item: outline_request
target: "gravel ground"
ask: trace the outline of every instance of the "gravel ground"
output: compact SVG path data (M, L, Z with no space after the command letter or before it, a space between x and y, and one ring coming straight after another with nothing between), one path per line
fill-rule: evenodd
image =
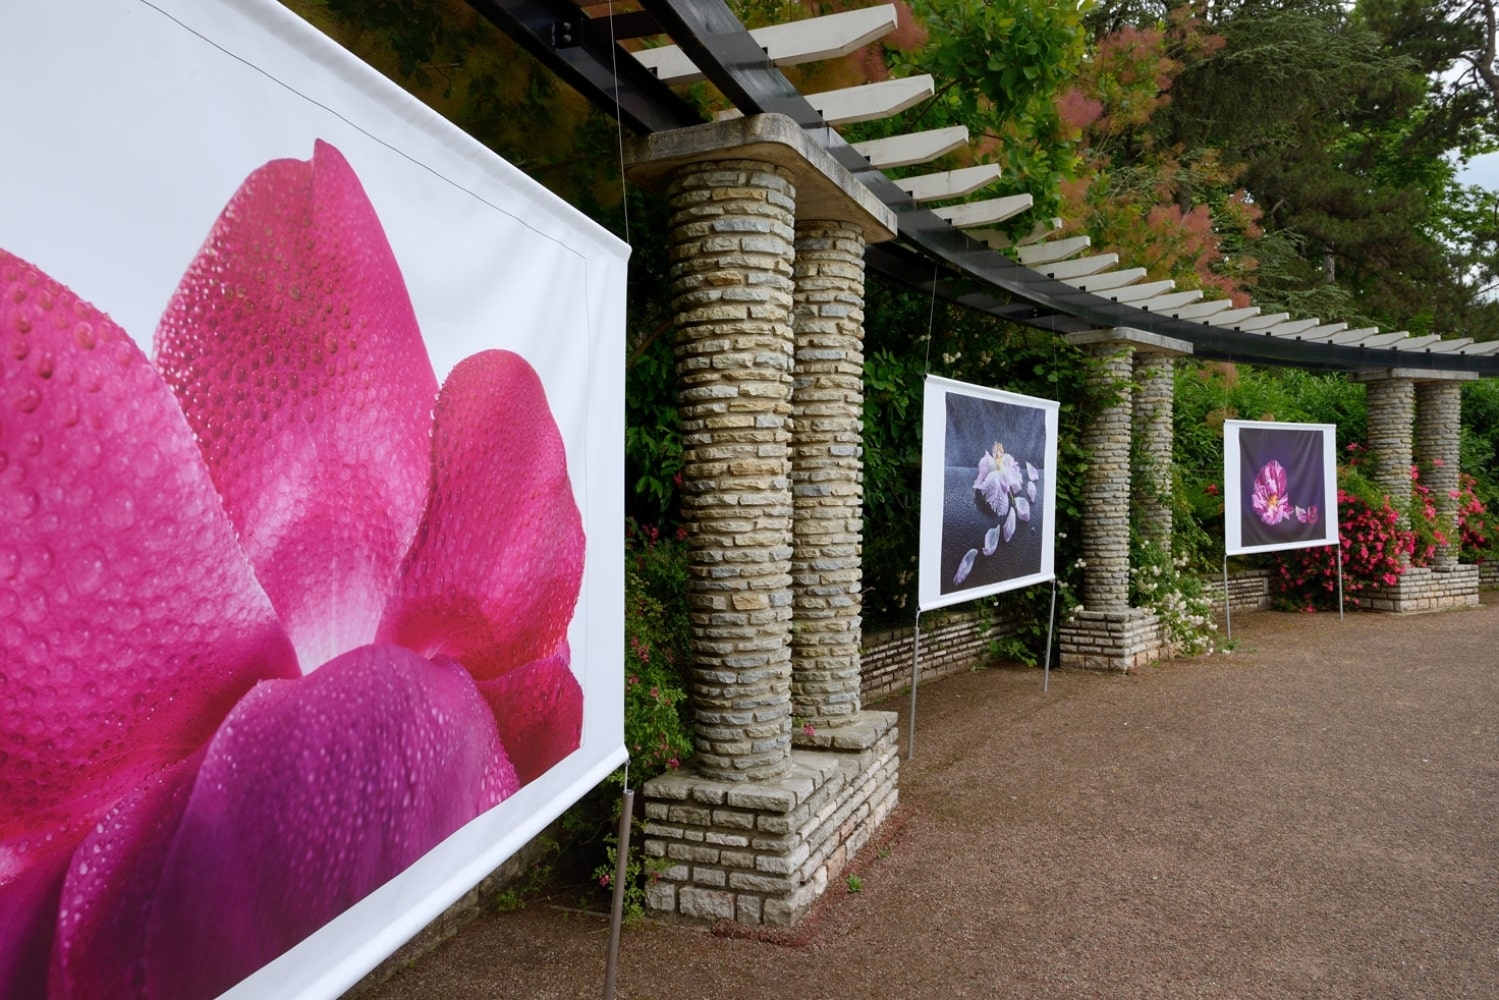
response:
M866 848L856 864L863 890L834 886L806 924L780 943L723 936L693 927L647 922L624 930L618 979L620 998L888 997L1123 998L1494 998L1499 989L1499 607L1492 603L1478 609L1419 616L1254 614L1235 616L1235 653L1159 664L1124 676L1056 672L1044 694L1039 671L998 667L933 682L920 690L916 757L901 764L901 807L882 842ZM608 928L600 918L534 905L518 912L486 916L365 999L601 997ZM907 697L877 707L898 710L904 751Z

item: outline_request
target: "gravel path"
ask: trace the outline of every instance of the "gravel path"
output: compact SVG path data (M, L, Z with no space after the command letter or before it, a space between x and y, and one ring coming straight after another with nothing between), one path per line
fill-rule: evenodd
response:
M837 886L789 944L731 938L693 928L647 922L624 931L618 993L621 998L892 997L1117 998L1494 998L1499 985L1499 604L1478 609L1412 617L1261 614L1236 616L1234 654L1161 663L1126 676L1056 673L1044 695L1039 671L999 667L933 682L920 690L916 758L903 762L896 831L859 857L860 893ZM537 906L481 919L366 999L601 997L608 925L601 919ZM904 750L907 698L877 707L899 709Z

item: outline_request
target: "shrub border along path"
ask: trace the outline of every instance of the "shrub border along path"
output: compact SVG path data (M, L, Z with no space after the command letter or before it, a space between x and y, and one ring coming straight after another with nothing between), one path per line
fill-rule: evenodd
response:
M922 688L919 754L902 768L903 821L897 835L859 862L860 892L836 886L810 932L782 944L720 936L698 928L647 923L626 929L619 978L619 997L1253 997L1488 996L1499 975L1499 764L1499 606L1490 592L1479 609L1419 616L1253 614L1234 618L1239 648L1233 654L1164 662L1124 676L1057 672L1043 695L1038 671L1003 667L952 676ZM543 906L486 917L367 997L593 997L601 995L607 923Z

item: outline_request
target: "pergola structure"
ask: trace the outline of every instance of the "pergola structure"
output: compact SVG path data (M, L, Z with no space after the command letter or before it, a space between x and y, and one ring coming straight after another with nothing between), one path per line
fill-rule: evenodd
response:
M1167 472L1171 451L1171 360L1177 355L1345 372L1368 384L1370 447L1387 491L1408 496L1413 454L1428 465L1433 494L1450 515L1457 484L1460 381L1499 374L1499 345L1358 328L1212 301L1120 264L1116 254L1085 255L1087 238L1049 240L1058 224L1044 223L1013 243L997 226L1032 207L1027 195L931 206L981 192L999 173L986 165L895 180L883 171L931 161L967 142L966 129L950 127L850 145L836 126L897 113L933 94L935 81L919 76L808 96L798 92L778 67L843 55L895 28L896 8L885 5L749 31L720 0L640 0L631 12L568 0L467 0L552 70L636 134L627 156L630 177L663 193L672 209L670 245L691 563L696 757L692 766L647 783L648 851L665 866L647 901L657 913L783 925L797 921L895 804L897 775L892 713L865 712L859 702L863 274L867 268L975 310L1062 336L1100 359L1096 378L1133 380L1137 391L1096 416L1083 441L1091 459L1084 494L1084 612L1061 633L1062 665L1125 670L1166 653L1154 615L1128 606L1131 455L1143 456L1145 479ZM1477 602L1478 575L1446 551L1433 569L1407 574L1385 599L1392 611ZM711 81L734 108L731 119L708 123L670 87L695 80ZM1152 517L1152 529L1169 548L1169 510ZM646 37L657 43L635 52L621 42ZM1146 483L1141 504L1165 492Z

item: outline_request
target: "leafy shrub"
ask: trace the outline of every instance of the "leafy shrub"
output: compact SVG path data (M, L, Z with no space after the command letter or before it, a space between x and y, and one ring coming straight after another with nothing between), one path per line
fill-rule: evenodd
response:
M1346 605L1355 608L1361 607L1362 596L1372 589L1395 585L1405 568L1402 556L1410 556L1415 544L1415 535L1399 526L1400 515L1385 495L1352 464L1339 467L1338 511L1340 540L1342 550L1343 590ZM1276 552L1272 579L1277 605L1285 609L1310 611L1336 609L1338 590L1338 551L1330 545Z

